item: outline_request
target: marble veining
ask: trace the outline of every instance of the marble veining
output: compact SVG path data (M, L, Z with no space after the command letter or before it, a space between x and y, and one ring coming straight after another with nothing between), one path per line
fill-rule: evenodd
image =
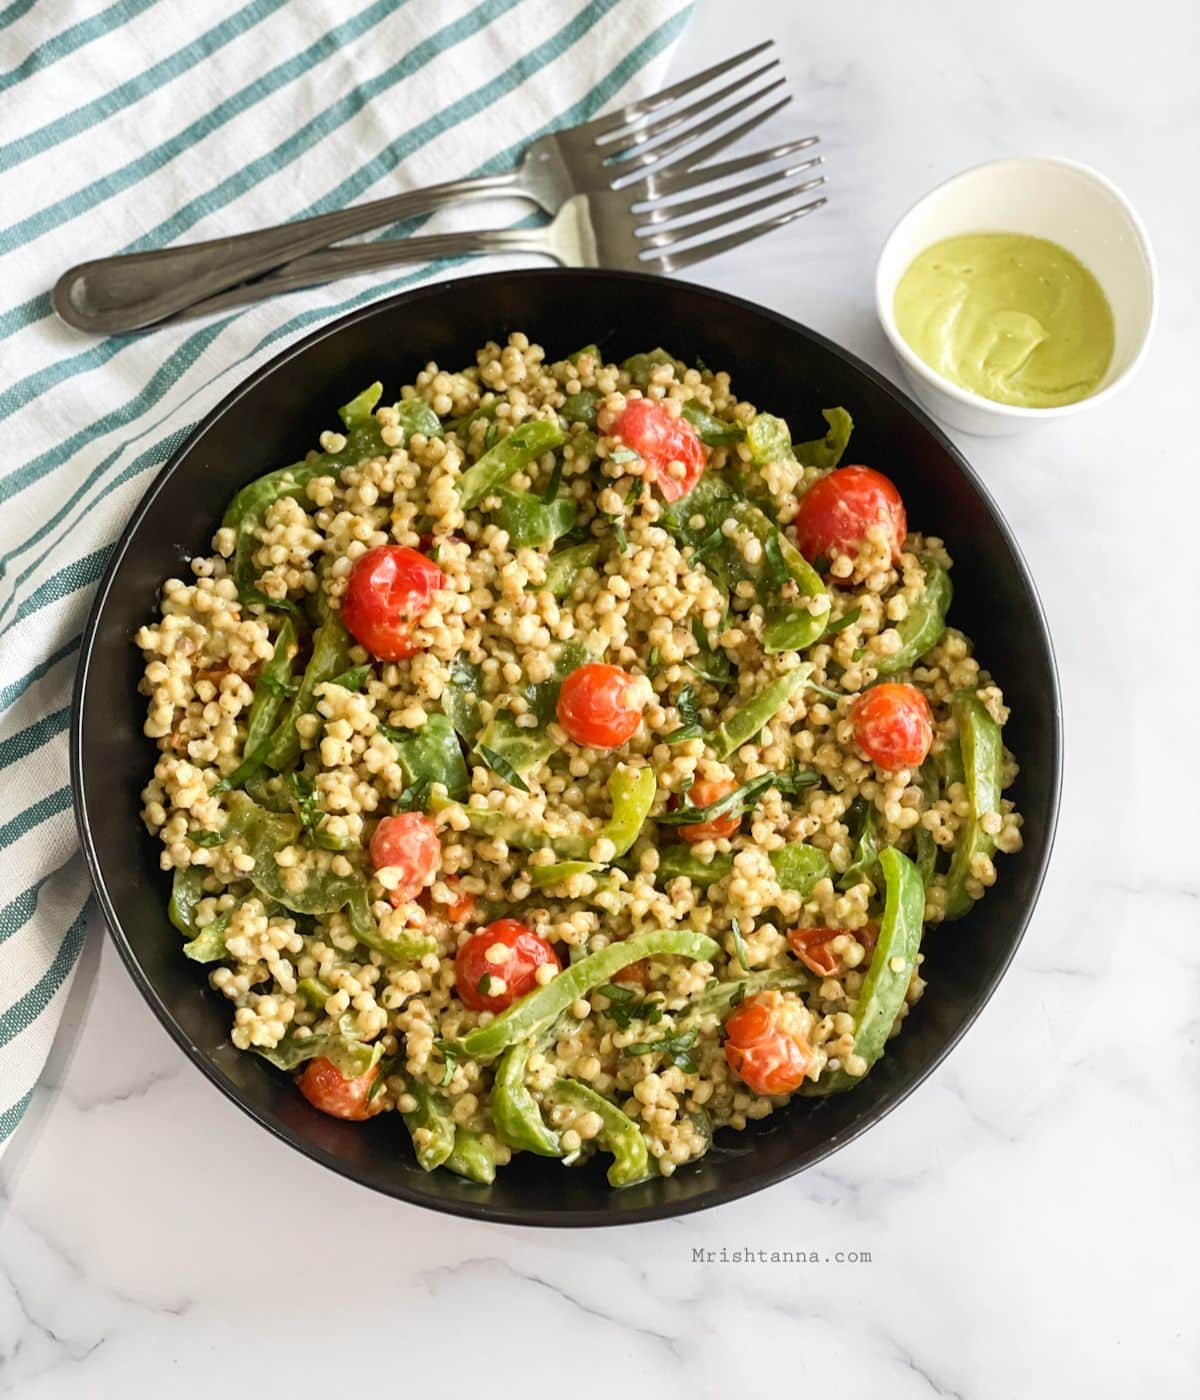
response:
M1010 973L960 1048L894 1115L808 1173L718 1211L636 1228L572 1233L507 1229L440 1217L371 1195L287 1150L216 1094L167 1039L94 926L60 1040L27 1120L0 1166L0 1394L38 1400L273 1394L414 1393L708 1396L833 1392L843 1400L1020 1400L1196 1395L1199 1126L1196 1055L1200 920L1194 817L1197 580L1188 538L1200 511L1194 376L1200 307L1192 274L1200 201L1194 158L1200 108L1193 72L1200 22L1189 0L1145 0L1134 16L1074 0L1011 0L1001 8L932 0L814 6L739 0L736 41L778 37L796 100L771 135L823 134L833 202L816 217L696 270L696 279L793 314L896 374L872 311L874 256L891 222L937 179L1001 153L1056 152L1100 166L1144 214L1159 259L1163 304L1156 344L1141 378L1111 405L1015 439L963 443L1015 529L1047 607L1063 677L1067 765L1057 851L1038 911ZM693 71L733 48L731 6L702 0L674 68ZM806 1262L706 1262L721 1253L802 1252Z

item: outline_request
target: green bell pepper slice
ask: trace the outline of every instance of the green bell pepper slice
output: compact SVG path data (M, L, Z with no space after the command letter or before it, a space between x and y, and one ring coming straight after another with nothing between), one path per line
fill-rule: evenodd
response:
M491 1098L491 1113L498 1137L511 1148L549 1157L561 1157L563 1153L559 1135L545 1123L540 1109L525 1081L529 1058L533 1049L533 1040L525 1040L508 1047L496 1067Z
M821 410L829 430L823 438L803 443L792 443L792 453L801 465L827 468L837 467L848 445L853 427L852 417L843 407Z
M888 1038L902 1008L915 967L924 925L925 892L923 882L914 864L894 847L886 847L879 855L887 895L878 938L857 1002L855 1013L854 1053L866 1062L867 1071L881 1058ZM851 1089L863 1081L865 1074L854 1076L842 1068L822 1074L817 1081L806 1081L797 1092L805 1095L819 1095Z
M431 1172L446 1163L455 1148L456 1128L448 1106L423 1080L418 1081L406 1073L401 1075L407 1092L416 1102L414 1108L400 1115L413 1138L415 1155L419 1166L426 1172ZM416 1134L419 1129L426 1129L430 1136L418 1144Z
M946 919L957 919L974 907L974 902L967 889L975 855L993 856L996 839L982 829L981 818L987 813L999 811L1002 786L1003 748L1000 728L976 695L961 691L952 698L951 709L956 724L970 811L958 833L946 881Z
M473 508L513 476L531 464L544 453L562 445L566 436L557 422L546 420L533 420L520 425L481 456L456 482L463 510Z
M693 399L683 405L680 415L696 428L698 436L706 446L723 446L732 445L743 440L746 435L745 426L739 423L730 423L706 412Z
M562 601L570 594L578 580L585 570L595 565L601 552L601 543L597 541L587 541L556 552L546 561L545 582L540 588L551 593L557 600Z
M442 1165L449 1171L459 1176L479 1184L489 1185L494 1181L496 1173L496 1161L494 1149L483 1138L480 1133L459 1125L455 1131L453 1148Z
M815 980L814 976L797 965L752 972L734 981L722 982L698 994L682 1009L674 1014L676 1030L697 1024L709 1016L723 1018L724 1014L746 998L767 989L791 990L812 986Z
M728 758L758 733L804 686L813 668L809 663L803 663L794 669L783 673L770 682L756 695L721 722L711 736L710 745L719 758Z
M645 1138L637 1124L617 1106L589 1086L572 1079L556 1080L547 1093L547 1097L558 1103L568 1105L581 1113L593 1112L601 1119L602 1127L598 1137L600 1146L614 1157L607 1173L609 1185L616 1188L634 1185L652 1175Z
M299 718L315 708L315 688L348 670L351 640L338 614L322 602L325 612L324 619L313 635L313 650L293 700L267 742L261 762L276 772L289 768L299 757L302 748L296 724Z
M522 996L484 1026L478 1027L450 1045L452 1052L465 1059L492 1060L511 1045L542 1034L569 1007L588 992L608 982L624 968L647 957L672 955L711 962L721 950L713 939L690 930L664 929L639 932L575 963L547 983Z

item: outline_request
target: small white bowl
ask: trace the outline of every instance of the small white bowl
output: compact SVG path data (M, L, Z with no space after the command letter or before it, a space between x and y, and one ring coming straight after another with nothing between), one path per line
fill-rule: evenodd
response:
M1104 402L1131 378L1146 354L1156 315L1156 272L1147 234L1133 207L1114 185L1092 168L1057 157L1004 158L976 166L945 181L913 206L896 225L882 248L876 271L876 300L878 317L916 397L933 414L956 428L981 435L1009 435L1035 423L1068 416ZM930 245L957 235L1007 231L1055 241L1081 260L1098 280L1113 309L1115 341L1112 361L1096 393L1076 402L1046 409L1001 404L957 385L927 365L904 340L895 323L894 301L897 284L914 259Z

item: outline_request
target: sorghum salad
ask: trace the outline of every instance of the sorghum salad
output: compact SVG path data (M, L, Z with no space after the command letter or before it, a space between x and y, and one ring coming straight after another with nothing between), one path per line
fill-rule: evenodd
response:
M822 1095L860 1084L920 993L923 927L965 914L995 880L994 853L1020 849L1020 818L1001 794L1017 771L1002 743L1003 695L947 620L951 562L941 540L910 531L897 485L867 465L839 466L852 426L844 409L827 410L825 436L794 444L787 422L735 397L728 376L656 351L608 364L594 345L553 363L520 333L456 374L431 364L387 406L377 383L341 410L342 431L324 433L318 453L249 484L234 498L192 581L167 581L158 619L142 629L149 734L160 748L143 811L174 881L169 915L213 986L233 1004L232 1042L292 1074L315 1108L353 1121L396 1110L409 1128L418 1162L484 1182L522 1150L575 1164L601 1153L614 1187L671 1172L705 1152L718 1128L742 1128L798 1095Z

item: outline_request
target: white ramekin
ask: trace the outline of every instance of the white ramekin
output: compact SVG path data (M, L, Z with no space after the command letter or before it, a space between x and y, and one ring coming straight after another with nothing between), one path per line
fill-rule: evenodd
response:
M938 418L963 431L986 435L1007 435L1039 422L1074 414L1107 400L1130 379L1146 355L1156 315L1156 274L1148 236L1133 207L1115 186L1092 168L1050 156L997 159L964 171L936 187L902 216L883 246L876 269L877 314L915 396ZM896 285L914 258L932 244L950 237L977 232L1015 232L1053 240L1078 257L1096 276L1110 302L1114 317L1115 345L1109 369L1095 394L1075 403L1049 408L1025 408L998 403L954 384L925 363L900 335L893 316Z

